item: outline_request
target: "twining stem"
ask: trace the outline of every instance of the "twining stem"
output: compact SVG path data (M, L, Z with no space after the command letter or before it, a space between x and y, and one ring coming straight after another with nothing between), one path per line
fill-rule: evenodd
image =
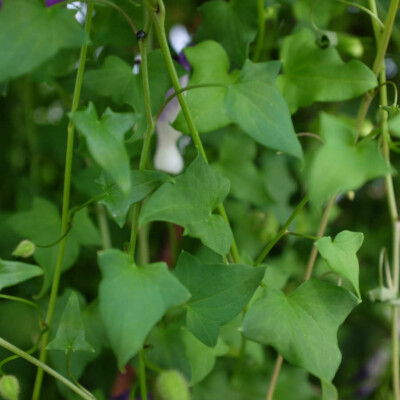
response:
M146 374L146 367L144 351L142 348L139 353L139 366L140 386L141 398L142 400L146 400L148 399L147 395Z
M144 170L147 163L151 139L154 128L154 122L152 114L148 70L147 47L147 31L151 28L147 22L146 25L146 32L139 32L137 36L141 55L141 70L144 99L147 124L139 165L139 170ZM138 231L138 220L141 204L142 203L135 203L133 207L132 223L130 245L130 252L134 260L135 258L135 254ZM146 372L145 357L144 351L142 348L139 353L139 375L141 396L142 400L147 400ZM145 261L142 257L148 254L141 252L141 261ZM147 240L146 234L142 239Z
M330 199L326 207L317 232L317 238L321 238L323 236L326 229L331 211L335 202L336 197L334 194ZM318 248L314 245L311 251L308 262L304 279L305 281L309 280L312 274L316 259L318 252Z
M144 97L147 125L146 131L144 135L144 141L141 153L141 156L139 164L139 170L144 170L147 163L152 133L154 129L154 121L152 115L150 94L147 59L146 34L145 32L145 36L139 40L139 45L141 56L141 69ZM130 243L130 249L132 257L135 258L136 246L138 231L138 221L140 209L140 203L135 203L133 207L132 218L132 223Z
M257 4L258 24L258 30L256 42L255 51L253 57L253 62L258 62L263 48L264 43L265 29L265 17L264 0L257 0Z
M101 238L102 243L102 247L104 250L109 249L112 247L112 243L109 228L106 212L105 208L103 204L97 203L96 206L96 210Z
M174 88L177 92L182 89L180 83L179 78L174 65L165 31L165 7L162 0L157 0L157 4L150 0L142 0L153 21L158 41ZM177 96L184 116L189 128L190 133L195 146L204 160L208 163L207 157L191 113L184 96L181 91ZM240 262L240 258L239 253L235 239L232 240L231 253L235 262ZM222 204L217 207L218 211L229 227L230 223L223 205Z
M269 388L267 395L266 400L272 400L273 398L274 391L283 361L283 357L279 354L276 360L274 369Z
M265 248L256 260L254 264L256 266L260 265L269 253L270 251L275 245L286 233L288 228L299 212L301 211L308 201L308 195L306 195L296 207L288 219L273 239L269 242Z
M71 175L74 143L74 135L75 131L73 123L70 121L68 125L66 160L65 166L62 211L61 233L62 237L68 230L70 200ZM57 259L53 277L48 309L45 322L49 328L52 322L59 286L66 243L66 237L64 236L59 245ZM79 105L83 77L86 61L88 46L87 42L82 45L79 62L74 91L71 112L76 111ZM40 394L43 378L43 368L38 368L33 391L32 400L39 400ZM85 33L89 36L90 31L94 6L93 2L88 4L85 28ZM49 332L46 332L43 337L42 347L40 355L40 363L46 363L47 353L46 347L49 340Z
M388 106L385 67L383 62L384 58L392 32L394 20L399 6L399 0L392 0L390 4L383 31L380 33L373 19L372 22L378 49L373 69L377 75L379 72L380 94L380 106ZM400 225L392 177L389 171L385 177L385 182L388 206L392 227L392 265L393 289L397 295L399 288L399 257ZM399 357L399 338L398 325L399 311L397 306L392 306L392 373L394 400L400 400ZM386 111L381 110L382 148L383 155L390 169L390 147L389 149L390 136L388 124L388 116ZM375 0L369 0L369 5L372 12L377 13Z
M34 365L38 366L41 371L44 371L58 380L66 386L76 393L82 398L86 400L93 400L93 396L88 394L75 385L70 381L47 365L35 358L31 356L19 348L10 343L2 338L0 338L0 346L26 360Z

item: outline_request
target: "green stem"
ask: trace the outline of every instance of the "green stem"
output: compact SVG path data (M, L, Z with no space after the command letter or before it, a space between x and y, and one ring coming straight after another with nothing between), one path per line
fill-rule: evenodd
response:
M179 78L174 65L165 31L165 7L162 0L158 0L157 7L151 0L143 0L144 5L148 10L149 14L153 20L160 47L175 91L179 91L182 89L180 83ZM185 97L181 91L177 96L186 121L188 125L191 136L195 146L204 160L208 163L208 160L193 118L186 102ZM236 263L240 262L240 258L239 253L235 239L233 239L231 250L232 255ZM230 223L223 205L222 204L218 206L218 211L229 227Z
M144 97L147 125L146 131L144 135L144 141L141 153L141 156L139 164L139 170L144 170L147 163L151 139L154 128L154 121L152 116L150 92L149 84L148 69L146 40L146 36L138 40L141 56L141 65L142 81ZM136 246L138 231L138 221L141 203L135 203L133 207L132 218L132 224L130 242L130 251L133 258L135 259Z
M9 295L1 294L0 293L0 298L7 299L5 300L10 300L26 304L36 309L37 313L38 312L40 323L41 326L45 326L45 324L43 314L41 308L35 303L31 301L24 298Z
M260 58L264 43L265 29L265 19L264 0L257 0L258 25L258 31L255 50L253 58L253 62L258 62Z
M272 400L273 398L275 388L279 375L283 361L283 357L279 354L278 355L275 364L275 365L269 388L267 395L266 400Z
M74 126L70 120L68 127L68 133L66 157L66 161L65 165L62 213L61 234L63 235L68 231L70 198L71 178L73 154L74 142ZM58 252L53 278L46 321L47 326L50 327L52 322L58 291L66 242L66 236L60 242ZM86 61L88 46L86 42L81 49L77 74L71 110L72 112L76 111L79 105L81 88ZM39 400L43 377L43 368L38 368L33 391L32 400ZM89 2L88 6L85 27L85 31L88 37L90 33L94 4ZM42 349L40 355L40 362L44 364L47 358L47 352L46 348L49 338L49 331L43 337Z
M288 228L297 215L303 208L308 201L308 195L306 195L296 207L288 219L272 240L268 244L256 260L254 265L256 266L260 265L278 241L285 235Z
M397 11L399 7L399 0L391 0L389 8L388 13L385 20L384 27L378 45L378 49L372 70L377 75L380 73L391 35Z
M321 238L323 236L327 226L332 209L336 199L336 194L330 198L330 199L324 211L317 234L317 238ZM318 252L318 248L314 245L311 251L308 262L307 266L304 280L306 281L310 279L313 271Z
M96 203L96 208L99 228L102 241L102 248L104 249L108 249L112 248L112 243L110 234L108 221L106 212L105 208L102 204L98 203L97 205Z
M85 388L83 387L73 375L70 368L70 360L71 350L68 350L67 354L66 355L66 367L67 373L70 378L74 384L89 396L93 399L95 399L93 395Z
M142 400L146 400L148 399L147 394L146 373L146 367L144 351L142 348L139 353L139 365L140 385L141 398Z
M0 346L13 353L26 360L36 366L42 371L44 371L58 380L66 386L76 393L82 398L86 400L93 400L93 396L90 396L75 385L70 381L47 365L35 358L31 356L25 352L2 338L0 338Z

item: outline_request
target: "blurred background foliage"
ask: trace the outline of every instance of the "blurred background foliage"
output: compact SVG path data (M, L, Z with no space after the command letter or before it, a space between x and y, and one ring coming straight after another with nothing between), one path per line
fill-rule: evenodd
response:
M4 95L0 96L0 258L9 259L17 243L34 229L45 243L46 231L59 224L57 213L61 205L67 125L79 49L62 51L28 75L15 79L0 87ZM365 233L365 240L360 252L360 287L364 302L355 309L339 332L339 340L343 361L335 380L341 399L390 399L390 315L388 306L370 302L364 295L378 283L379 254L383 247L389 247L391 231L383 180L379 179L368 183L351 195L338 198L327 232L331 237L346 229ZM304 168L297 160L267 150L256 144L235 127L230 126L202 136L213 167L231 180L231 191L226 205L243 258L254 259L263 247L276 233L304 192ZM337 49L344 61L357 57L370 67L376 54L370 17L355 7L333 0L264 0L267 18L261 60L276 60L284 37L306 26L315 32L316 38L326 30L338 33ZM100 243L96 207L90 206L79 227L75 244L69 248L70 268L62 276L58 306L61 311L72 287L81 294L81 305L84 310L87 340L102 350L97 356L76 354L72 368L85 387L98 388L98 398L108 398L118 373L115 359L102 337L96 307L97 290L100 279L96 258ZM245 363L237 374L235 368L241 341L235 334L238 323L233 321L222 329L222 337L229 349L221 349L213 372L193 389L194 399L261 400L265 397L275 358L273 351L254 344L247 346ZM99 68L108 55L117 55L131 64L138 52L136 40L126 22L115 10L97 4L86 70ZM207 15L204 11L209 2L197 0L166 0L168 29L179 23L186 27L194 43L205 38L219 40L231 56L231 69L237 67L238 57L231 46L229 33L205 22ZM269 278L288 293L302 281L311 245L310 240L289 236L279 242L268 259ZM30 348L40 329L35 311L25 305L1 300L0 305L0 335L21 348ZM187 353L175 324L154 328L150 338L155 350L149 350L149 360L162 367L189 370ZM285 365L278 382L275 400L309 400L318 398L318 385L304 371ZM358 110L360 98L340 103L317 103L299 110L292 116L296 132L318 132L318 116L321 110L354 118ZM90 188L96 173L89 166L88 151L79 135L76 140L73 174L72 205L83 204L91 195ZM170 246L171 237L165 224L153 223L148 233L151 261L162 259ZM400 45L400 24L397 20L386 58L387 77L399 85ZM7 365L4 370L18 375L22 384L22 399L28 398L36 369L18 359ZM312 208L305 208L297 218L293 230L312 236L317 230L321 214ZM195 240L185 237L178 245L205 261L217 260L218 256ZM40 293L43 284L42 277L3 291L12 295L31 297ZM84 84L81 103L94 102L100 114L109 105L109 99L97 95ZM114 247L122 248L129 237L128 226L121 228L110 219L109 224ZM126 10L140 28L143 23L142 9L126 1L112 0ZM45 376L43 399L60 398L56 382ZM312 137L300 137L307 158L319 144ZM128 144L133 167L138 165L141 141ZM378 105L375 100L368 116L368 123L374 127L378 122ZM62 356L53 352L50 360L53 366L63 368ZM48 200L54 206L34 207L36 197ZM193 160L195 150L189 146L183 152L185 161ZM389 0L377 1L382 20ZM319 260L315 274L321 277L328 269ZM129 111L128 106L112 103L113 111ZM60 387L66 399L75 399L74 395ZM394 169L399 170L399 159L394 155L392 162ZM44 307L48 299L46 294L38 300ZM397 174L393 181L398 192L399 179ZM151 46L157 47L156 37L150 39ZM41 219L48 219L44 227L37 224ZM250 53L254 52L254 42L250 47ZM8 354L2 350L0 359Z

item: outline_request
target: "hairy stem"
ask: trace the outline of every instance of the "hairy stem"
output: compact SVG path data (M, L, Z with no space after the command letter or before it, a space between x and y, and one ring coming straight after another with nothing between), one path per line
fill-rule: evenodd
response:
M61 235L65 235L68 230L70 201L71 176L73 155L75 129L71 120L68 125L68 132L64 181L62 212ZM46 317L46 323L49 328L52 322L58 291L66 242L66 236L64 236L59 245L57 259L55 268L53 278L48 309ZM72 112L76 111L79 105L80 96L84 71L86 62L88 43L85 43L81 49L71 110ZM43 378L43 369L39 368L36 376L32 398L32 400L39 400L40 394ZM86 16L85 31L89 37L94 6L93 3L89 3ZM43 337L42 347L40 355L40 362L45 364L47 357L47 352L46 348L49 338L49 332L46 332Z

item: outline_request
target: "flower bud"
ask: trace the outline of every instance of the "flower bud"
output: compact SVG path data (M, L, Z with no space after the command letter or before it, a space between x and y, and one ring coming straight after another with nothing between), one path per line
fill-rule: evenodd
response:
M22 240L14 250L12 253L13 256L18 257L27 258L33 255L35 251L35 244L29 240Z
M15 376L11 375L4 375L0 380L0 395L6 400L18 400L19 392L20 392L20 388L18 379Z
M161 373L158 377L156 383L156 390L158 395L161 400L191 400L191 396L189 391L188 384L185 378L179 371L175 370L169 370Z

